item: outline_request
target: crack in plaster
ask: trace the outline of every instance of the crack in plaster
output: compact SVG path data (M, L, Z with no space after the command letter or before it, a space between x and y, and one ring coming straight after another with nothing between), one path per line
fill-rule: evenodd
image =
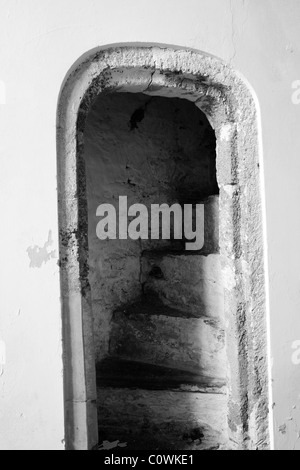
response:
M230 8L231 18L232 34L232 38L233 54L231 58L230 59L230 64L235 59L237 51L236 48L235 40L236 36L234 20L234 16L233 5L232 0L230 0Z
M151 74L149 81L149 83L146 88L143 92L145 93L145 92L149 91L150 87L151 88L153 81L154 76L156 72L156 69L154 69L154 70Z

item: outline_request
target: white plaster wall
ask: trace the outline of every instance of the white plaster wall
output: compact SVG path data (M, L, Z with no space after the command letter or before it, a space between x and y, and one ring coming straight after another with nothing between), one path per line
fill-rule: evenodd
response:
M0 381L0 449L63 449L63 404L59 286L57 259L56 149L55 138L56 105L61 84L70 66L84 53L94 47L111 43L132 42L152 42L174 44L200 49L228 61L247 78L256 92L261 109L264 158L269 258L271 339L272 343L275 447L279 449L300 449L298 434L300 430L300 366L292 362L293 342L300 339L300 288L299 259L300 221L298 205L300 198L300 137L299 128L300 106L292 103L292 83L300 78L300 0L151 0L110 0L0 0L0 149L1 163L0 180L1 242L2 250L0 268L1 294L0 340L6 343L6 363Z

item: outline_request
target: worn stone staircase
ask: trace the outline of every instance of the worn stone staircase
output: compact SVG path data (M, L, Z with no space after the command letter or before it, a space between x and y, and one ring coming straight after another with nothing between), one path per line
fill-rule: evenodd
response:
M121 306L114 312L110 337L109 356L97 365L98 408L100 440L127 442L127 449L166 450L203 450L227 448L226 422L227 402L225 345L223 311L224 305L219 254L203 254L187 252L145 251L141 259L141 282L144 292L133 304Z

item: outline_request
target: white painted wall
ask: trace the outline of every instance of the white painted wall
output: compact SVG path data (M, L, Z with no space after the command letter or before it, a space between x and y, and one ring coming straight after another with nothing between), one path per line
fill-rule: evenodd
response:
M63 404L59 283L57 255L56 150L55 136L56 108L60 87L69 68L82 54L94 47L111 43L130 42L157 42L196 48L215 55L229 62L247 78L256 92L261 109L264 157L269 259L271 338L272 343L275 446L279 449L300 449L298 434L300 430L300 354L292 358L292 344L300 338L300 282L299 259L300 221L298 205L300 198L300 136L299 129L300 105L292 102L292 83L300 78L300 0L151 0L110 0L0 0L0 144L1 166L0 179L1 243L2 249L0 269L1 293L0 338L6 345L6 361L0 380L0 449L63 449Z

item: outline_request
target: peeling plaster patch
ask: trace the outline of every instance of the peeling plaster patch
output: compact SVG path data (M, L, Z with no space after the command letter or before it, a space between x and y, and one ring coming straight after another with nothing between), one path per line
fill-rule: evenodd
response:
M287 431L287 427L286 424L284 424L278 427L278 431L282 434L285 435Z
M30 267L33 268L41 268L44 262L45 264L49 261L54 258L56 258L56 251L54 250L50 251L50 247L53 245L52 232L50 229L48 236L48 241L44 244L43 248L36 245L28 248L27 251L28 255L30 259Z
M112 442L106 441L105 440L99 448L99 450L110 450L115 449L119 447L119 448L123 448L127 447L127 443L120 443L120 441L119 440Z

